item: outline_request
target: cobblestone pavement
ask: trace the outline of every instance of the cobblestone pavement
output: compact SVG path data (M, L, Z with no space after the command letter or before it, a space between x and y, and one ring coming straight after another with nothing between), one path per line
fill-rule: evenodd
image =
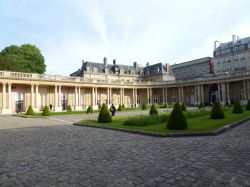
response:
M250 186L250 123L246 123L218 136L204 137L166 138L157 138L127 133L93 128L74 126L62 120L61 121L50 119L29 119L7 116L0 116L0 186L216 186Z

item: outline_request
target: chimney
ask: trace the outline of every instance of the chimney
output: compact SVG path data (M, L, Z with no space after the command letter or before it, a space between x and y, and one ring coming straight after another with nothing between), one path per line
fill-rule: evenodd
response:
M113 65L116 66L116 59L113 59Z
M241 39L239 38L241 37L237 36L237 42Z
M215 49L219 46L216 46L220 43L218 42L220 41L216 40L214 42L214 50L217 50Z
M233 44L237 42L236 37L236 35L232 35L232 42Z
M148 61L146 64L147 67L150 65Z
M135 69L136 67L137 69L137 62L135 62L133 64Z
M104 57L103 62L106 67L107 65L107 59L108 58Z

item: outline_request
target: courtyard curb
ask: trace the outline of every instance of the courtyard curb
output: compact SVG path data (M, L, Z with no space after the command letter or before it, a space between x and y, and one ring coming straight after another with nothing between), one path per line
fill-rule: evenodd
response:
M248 117L244 119L225 126L216 130L216 131L205 132L201 132L183 133L173 133L165 134L150 132L133 130L129 129L125 129L119 128L110 127L94 125L90 125L77 123L73 123L73 125L78 126L88 127L93 128L97 128L109 130L124 132L143 135L155 137L186 137L205 136L215 136L223 133L246 122L250 120L250 117Z

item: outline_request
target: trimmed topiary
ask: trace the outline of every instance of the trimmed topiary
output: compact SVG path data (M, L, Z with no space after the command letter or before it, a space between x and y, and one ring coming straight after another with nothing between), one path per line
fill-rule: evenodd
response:
M233 110L232 112L235 113L243 113L243 109L242 106L241 106L239 101L236 101L234 105Z
M249 99L246 106L246 110L250 110L250 99Z
M73 111L70 104L69 106L68 104L67 111L68 112L72 112Z
M34 115L34 111L31 105L30 104L26 113L26 115Z
M108 109L107 105L105 103L103 104L98 117L98 122L101 123L105 123L112 122L112 118Z
M217 101L216 101L213 106L210 114L210 118L213 119L224 119L225 117L223 110L222 111L221 106L219 102Z
M43 111L42 116L50 116L50 114L49 107L46 105Z
M167 124L167 128L170 130L183 130L187 129L187 122L185 117L181 109L181 107L179 103L176 103L174 106L174 107L169 117L169 120Z
M122 107L124 110L125 108L125 106L123 102Z
M163 108L168 108L168 103L165 103L163 106Z
M142 108L142 110L147 110L148 107L146 103L143 103Z
M201 101L198 106L198 109L202 109L205 108L204 102Z
M86 113L93 113L94 111L93 112L93 108L90 104L89 107L87 109Z
M118 111L122 111L123 109L121 103L118 108Z
M150 109L149 114L149 115L153 116L151 115L158 115L158 110L157 110L155 105L153 104Z
M186 110L187 112L187 109L184 103L182 103L180 107L181 111L185 112Z
M228 101L226 101L224 105L224 107L230 107L230 105Z

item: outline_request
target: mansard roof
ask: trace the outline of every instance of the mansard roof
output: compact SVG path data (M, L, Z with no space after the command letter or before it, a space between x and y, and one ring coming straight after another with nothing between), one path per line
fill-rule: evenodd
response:
M229 48L234 46L237 45L249 44L250 42L250 37L245 37L247 38L243 38L236 41L235 43L232 41L224 43L220 43L220 44L215 50L215 51Z

